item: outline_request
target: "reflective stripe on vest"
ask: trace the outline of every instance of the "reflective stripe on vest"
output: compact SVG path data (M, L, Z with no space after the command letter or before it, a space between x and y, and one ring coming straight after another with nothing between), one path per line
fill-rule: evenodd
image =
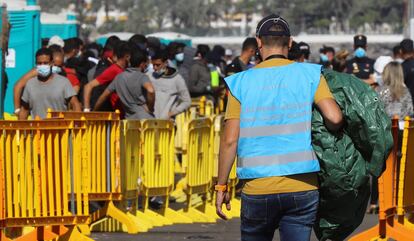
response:
M313 172L319 171L319 164L311 146L311 116L313 99L320 80L321 66L317 65L293 63L285 66L277 67L251 69L228 77L225 79L233 96L241 102L240 129L238 152L238 175L240 179L288 175Z

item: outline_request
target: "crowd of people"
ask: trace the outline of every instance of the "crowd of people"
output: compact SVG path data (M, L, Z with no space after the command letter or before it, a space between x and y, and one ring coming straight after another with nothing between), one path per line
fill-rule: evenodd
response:
M393 56L380 56L376 61L367 56L368 39L363 35L355 35L353 53L327 46L320 49L318 65L297 65L293 64L310 62L311 47L306 43L292 41L288 24L279 16L269 16L258 25L257 36L246 38L241 47L240 56L233 56L233 51L219 45L211 46L200 44L195 48L176 41L164 46L158 38L135 34L127 41L120 40L117 36L110 36L103 47L95 43L86 43L77 37L64 40L55 36L44 42L42 48L36 52L36 67L24 75L14 86L14 98L15 114L21 119L27 119L29 115L46 118L48 109L59 111L71 110L76 111L110 111L119 110L122 118L139 120L146 119L171 119L190 108L193 98L204 96L215 103L221 99L228 103L226 118L233 127L225 131L231 140L227 143L225 139L221 152L222 158L227 158L229 163L235 159L234 141L239 138L239 134L233 131L240 128L240 121L247 121L240 116L249 116L261 109L242 108L242 100L254 106L259 106L269 100L260 91L250 93L257 85L265 91L275 88L298 88L289 81L294 81L294 75L303 73L301 81L304 92L313 93L302 100L303 96L281 91L277 92L280 96L269 98L276 102L281 98L290 106L301 108L313 103L322 111L328 130L337 131L343 123L341 112L330 91L321 70L328 69L351 74L372 87L384 104L386 112L389 117L396 115L401 117L414 115L413 106L414 86L414 42L410 39L405 39L393 49ZM260 121L254 121L243 126L259 131L246 131L241 133L245 146L240 147L237 152L246 152L247 156L239 169L239 177L248 179L244 187L245 198L259 194L267 195L268 187L272 187L271 193L280 193L282 188L290 187L290 193L307 192L317 196L316 164L309 164L307 171L291 172L302 174L294 178L288 178L282 169L275 168L275 174L264 174L251 167L257 165L247 160L261 160L259 156L249 156L253 151L248 146L259 146L255 141L262 140L265 132L260 126L254 126ZM292 129L280 130L268 129L276 133L295 132L298 123L291 122L293 118L286 118L284 125L293 125ZM369 212L377 210L377 191L373 190ZM254 78L263 79L273 84L269 85L241 80ZM274 86L276 79L287 80L286 86ZM254 71L241 75L236 74L254 67ZM309 131L310 120L302 127ZM307 134L302 141L311 144ZM280 149L280 153L285 153L278 147L267 151L272 152ZM283 187L279 185L272 186L276 182L285 183ZM226 190L223 184L215 188ZM301 149L299 155L310 151ZM220 176L225 181L225 170ZM273 126L279 127L275 118ZM249 227L245 225L244 229L247 234ZM377 186L373 177L373 189ZM265 149L256 151L263 154ZM297 145L291 147L296 150Z
M127 41L122 41L116 36L109 37L103 47L95 43L85 44L79 37L63 40L56 36L50 38L36 54L36 66L22 77L14 86L14 96L15 114L25 120L29 114L45 118L47 108L58 110L109 111L120 110L124 119L169 119L191 107L191 99L205 96L213 101L220 99L227 100L224 77L252 68L262 61L255 38L249 37L242 43L240 56L234 57L232 50L216 44L212 49L207 45L199 44L196 49L179 42L172 42L167 45L162 45L159 39L136 34ZM380 56L376 61L367 56L367 36L357 34L354 38L354 50L353 54L346 50L336 51L334 47L326 46L320 49L320 64L326 68L355 75L375 89L386 106L386 110L389 116L410 116L414 114L412 97L414 93L414 54L413 41L407 38L393 48L393 56ZM310 62L310 46L306 43L293 41L288 58L297 62ZM218 73L218 81L213 80L214 72ZM65 79L69 82L61 83Z

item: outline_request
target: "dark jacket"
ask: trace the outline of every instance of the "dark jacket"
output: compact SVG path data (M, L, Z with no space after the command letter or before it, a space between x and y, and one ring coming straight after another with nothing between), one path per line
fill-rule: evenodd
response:
M187 84L191 97L198 97L204 95L208 95L209 93L209 89L211 82L211 76L209 67L204 63L200 60L195 60L195 61L191 67L190 72L189 80L188 80Z
M326 129L321 113L315 108L312 119L312 135L313 147L320 162L321 170L318 174L320 185L320 195L319 216L317 221L319 225L315 225L315 232L320 240L343 240L357 228L363 220L370 194L369 176L379 177L385 168L385 162L393 145L393 140L391 130L391 120L387 115L383 105L375 91L359 79L354 76L329 70L324 70L324 75L335 99L342 111L345 124L342 132L333 134Z

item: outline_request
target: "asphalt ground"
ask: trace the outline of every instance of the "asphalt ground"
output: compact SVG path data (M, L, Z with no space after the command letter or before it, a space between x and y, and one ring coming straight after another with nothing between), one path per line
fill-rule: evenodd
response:
M216 241L227 241L240 240L240 219L233 219L229 221L221 221L221 220L214 224L180 224L156 228L152 229L148 232L131 235L123 233L92 233L91 238L97 241L165 241L163 240L174 241L189 240L202 241L207 240ZM359 227L354 233L357 233L363 230L365 230L377 224L378 220L377 215L371 214L367 214L364 219L363 223ZM280 240L278 233L276 230L274 240ZM316 237L312 234L311 241L317 241Z

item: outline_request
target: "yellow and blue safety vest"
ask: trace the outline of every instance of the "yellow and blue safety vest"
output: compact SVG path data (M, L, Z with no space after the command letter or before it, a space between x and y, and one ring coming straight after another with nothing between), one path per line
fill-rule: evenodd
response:
M238 144L238 157L237 174L240 179L248 179L316 172L320 170L319 163L311 146L311 127L312 107L315 93L319 84L321 73L321 65L299 63L295 63L284 66L252 69L229 76L225 80L233 96L241 102L240 127L240 132Z

